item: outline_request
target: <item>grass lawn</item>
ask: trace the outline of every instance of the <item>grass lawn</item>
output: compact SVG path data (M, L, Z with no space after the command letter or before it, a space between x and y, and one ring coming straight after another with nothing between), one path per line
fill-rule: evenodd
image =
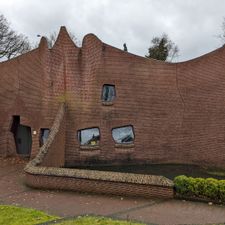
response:
M41 211L36 210L27 208L23 208L14 206L0 205L0 225L33 225L55 220L60 219L59 217L49 215ZM99 217L87 216L81 216L83 217L78 217L74 219L58 222L54 224L65 225L75 225L73 224L80 225L144 225L141 223L136 223L124 221L110 219L110 218Z
M53 216L51 216L41 211L39 211L32 209L27 208L23 208L12 206L0 205L0 225L32 225L40 223L42 223L56 219L59 219L59 217Z
M86 216L84 217L78 217L77 219L65 221L60 223L57 223L57 225L145 225L142 223L138 223L125 221L110 219L111 218L97 217L90 216Z

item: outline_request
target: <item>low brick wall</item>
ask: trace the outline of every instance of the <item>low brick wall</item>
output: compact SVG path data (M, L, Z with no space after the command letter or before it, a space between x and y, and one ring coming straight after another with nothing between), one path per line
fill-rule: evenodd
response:
M101 171L90 170L80 169L58 168L54 167L32 166L31 164L25 168L26 176L26 184L32 187L36 188L51 189L64 190L102 194L139 197L150 198L163 198L165 199L174 197L174 193L173 188L174 185L172 181L162 176L149 175L126 173L117 172Z
M150 198L154 197L157 198L173 198L174 194L173 189L173 182L170 180L162 176L147 175L117 172L101 171L79 169L61 168L63 163L60 159L65 157L60 157L59 160L54 160L54 163L47 161L50 152L58 152L54 150L57 148L57 143L56 139L57 135L63 134L65 121L65 104L62 102L57 114L48 139L45 144L41 147L39 152L35 158L26 165L25 170L25 181L28 186L35 188L66 190L104 194L141 197Z
M123 182L117 182L102 180L85 179L68 177L49 176L43 175L34 175L26 173L26 182L30 187L48 189L67 190L72 191L93 193L102 194L114 195L125 196L139 197L150 198L162 198L164 199L173 198L174 194L172 186L157 186L150 184L139 184Z

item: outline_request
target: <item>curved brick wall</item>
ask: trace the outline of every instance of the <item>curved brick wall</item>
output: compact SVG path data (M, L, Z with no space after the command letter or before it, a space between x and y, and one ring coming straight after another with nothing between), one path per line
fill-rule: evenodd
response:
M61 99L64 94L64 78L63 80L64 67L63 46L59 46L55 45L55 48L48 50L46 41L43 37L38 48L26 54L20 56L8 61L0 63L0 76L4 78L0 83L0 145L0 155L6 156L16 154L16 150L13 135L10 131L13 115L20 115L20 123L31 127L32 131L38 132L32 136L32 156L36 155L39 150L39 134L40 128L46 128L51 127L60 103ZM62 39L59 35L58 40Z
M33 130L38 130L42 127L51 127L60 102L65 100L67 105L65 128L65 142L63 148L65 152L65 166L72 166L84 163L126 163L169 162L203 164L225 167L225 144L224 133L225 116L224 112L225 54L225 48L221 48L209 54L187 62L174 64L147 59L117 49L102 42L92 34L86 35L83 41L82 48L77 48L70 39L65 29L62 28L55 46L49 51L43 39L39 48L12 60L0 64L0 74L3 78L0 84L0 121L2 125L0 129L0 153L4 155L13 153L14 149L12 136L9 131L12 115L21 115L22 123L31 126ZM100 148L93 151L80 149L77 137L77 130L90 127L99 127L101 135ZM115 146L111 133L112 128L126 125L133 125L135 134L134 146L130 148L124 148ZM103 84L115 84L117 96L113 105L109 106L102 105L101 96ZM36 155L38 148L38 140L39 134L33 136L32 154ZM49 164L53 163L54 158L48 157Z
M64 142L65 128L65 116L66 108L64 103L61 103L51 128L51 132L47 140L34 159L29 162L24 169L25 173L25 183L31 187L38 188L68 190L83 192L89 192L105 194L111 194L131 196L166 198L173 198L174 196L173 182L170 180L162 176L146 175L140 175L128 173L109 172L77 169L60 168L64 163L64 154L62 147Z

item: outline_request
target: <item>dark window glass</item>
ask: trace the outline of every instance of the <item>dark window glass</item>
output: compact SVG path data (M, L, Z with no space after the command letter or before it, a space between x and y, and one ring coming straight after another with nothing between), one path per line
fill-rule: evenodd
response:
M46 142L48 138L50 131L50 129L46 128L41 128L40 137L40 146L44 145Z
M132 126L123 126L125 127L120 127L112 129L112 135L115 142L119 144L128 144L133 143L134 139L134 135L133 128Z
M109 102L113 101L114 100L116 96L115 87L114 85L110 85L106 84L104 85L103 86L102 97L102 101Z
M13 120L10 131L15 135L17 130L20 123L20 116L13 116Z
M90 128L88 129L79 130L78 133L78 139L80 143L80 145L87 145L94 146L99 144L100 136L99 128Z

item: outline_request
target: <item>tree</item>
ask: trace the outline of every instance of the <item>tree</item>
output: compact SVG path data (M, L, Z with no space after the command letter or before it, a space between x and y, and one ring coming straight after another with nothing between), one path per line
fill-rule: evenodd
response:
M54 44L56 41L58 34L55 30L54 32L50 33L49 37L46 37L48 43L48 47L51 48L52 48ZM69 31L69 35L70 37L74 42L77 46L80 46L80 42L79 41L73 33ZM38 37L41 37L41 35L38 35Z
M9 59L21 54L25 53L31 49L31 48L30 44L28 40L25 36L21 34L17 34L14 30L10 28L9 24L5 17L1 14L0 15L0 60L1 58L5 58Z
M170 40L167 34L163 33L160 37L154 37L151 42L152 44L152 45L148 50L148 55L145 56L148 58L153 58L158 60L167 61L171 61L175 58L173 57L177 57L178 55L179 50L177 45Z
M224 16L223 20L221 28L222 28L222 34L218 35L217 37L221 40L222 44L225 44L225 18Z

